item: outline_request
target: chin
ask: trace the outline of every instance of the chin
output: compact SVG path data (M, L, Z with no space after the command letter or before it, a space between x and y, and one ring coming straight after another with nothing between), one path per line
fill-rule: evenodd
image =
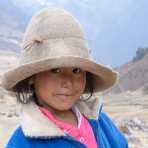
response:
M71 105L69 106L59 106L55 108L56 110L63 111L69 110L73 107Z

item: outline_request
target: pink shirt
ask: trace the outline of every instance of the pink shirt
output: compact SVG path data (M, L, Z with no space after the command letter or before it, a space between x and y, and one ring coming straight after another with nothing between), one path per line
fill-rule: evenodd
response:
M92 129L87 118L83 115L81 114L77 108L74 108L72 109L75 114L76 114L78 121L78 127L75 127L75 126L68 123L62 121L57 118L49 111L44 107L39 107L43 114L47 116L49 120L53 121L56 125L57 125L66 133L75 138L79 141L84 144L89 148L98 148L98 145L97 145L95 137Z

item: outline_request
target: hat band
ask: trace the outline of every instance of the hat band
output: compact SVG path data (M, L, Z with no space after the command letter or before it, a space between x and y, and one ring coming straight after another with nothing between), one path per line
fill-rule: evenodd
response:
M38 61L46 59L51 58L51 59L56 57L69 56L79 57L82 58L89 59L89 54L90 50L88 48L85 40L84 39L76 38L59 38L55 39L43 40L42 42L38 42L34 41L31 46L23 51L20 63L21 65L24 64L30 63L36 61Z

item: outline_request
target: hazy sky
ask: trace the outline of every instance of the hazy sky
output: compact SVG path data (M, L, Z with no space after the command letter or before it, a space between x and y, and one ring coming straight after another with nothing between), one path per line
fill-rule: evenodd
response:
M93 50L92 55L96 61L101 62L104 64L110 65L114 67L125 63L131 59L135 54L136 49L139 47L143 47L148 46L148 22L147 18L148 14L148 0L13 0L14 4L22 8L23 9L30 8L34 5L50 6L54 6L63 7L68 10L76 16L82 24L86 32L87 37L90 46Z

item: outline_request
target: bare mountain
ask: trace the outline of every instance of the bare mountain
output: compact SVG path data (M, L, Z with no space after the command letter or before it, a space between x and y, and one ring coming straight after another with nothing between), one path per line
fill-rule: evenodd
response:
M121 68L116 69L120 74L119 82L117 84L112 90L114 92L119 92L130 91L134 91L138 89L143 89L148 86L148 54L146 55L142 58L140 60L132 61L129 62L120 67Z

